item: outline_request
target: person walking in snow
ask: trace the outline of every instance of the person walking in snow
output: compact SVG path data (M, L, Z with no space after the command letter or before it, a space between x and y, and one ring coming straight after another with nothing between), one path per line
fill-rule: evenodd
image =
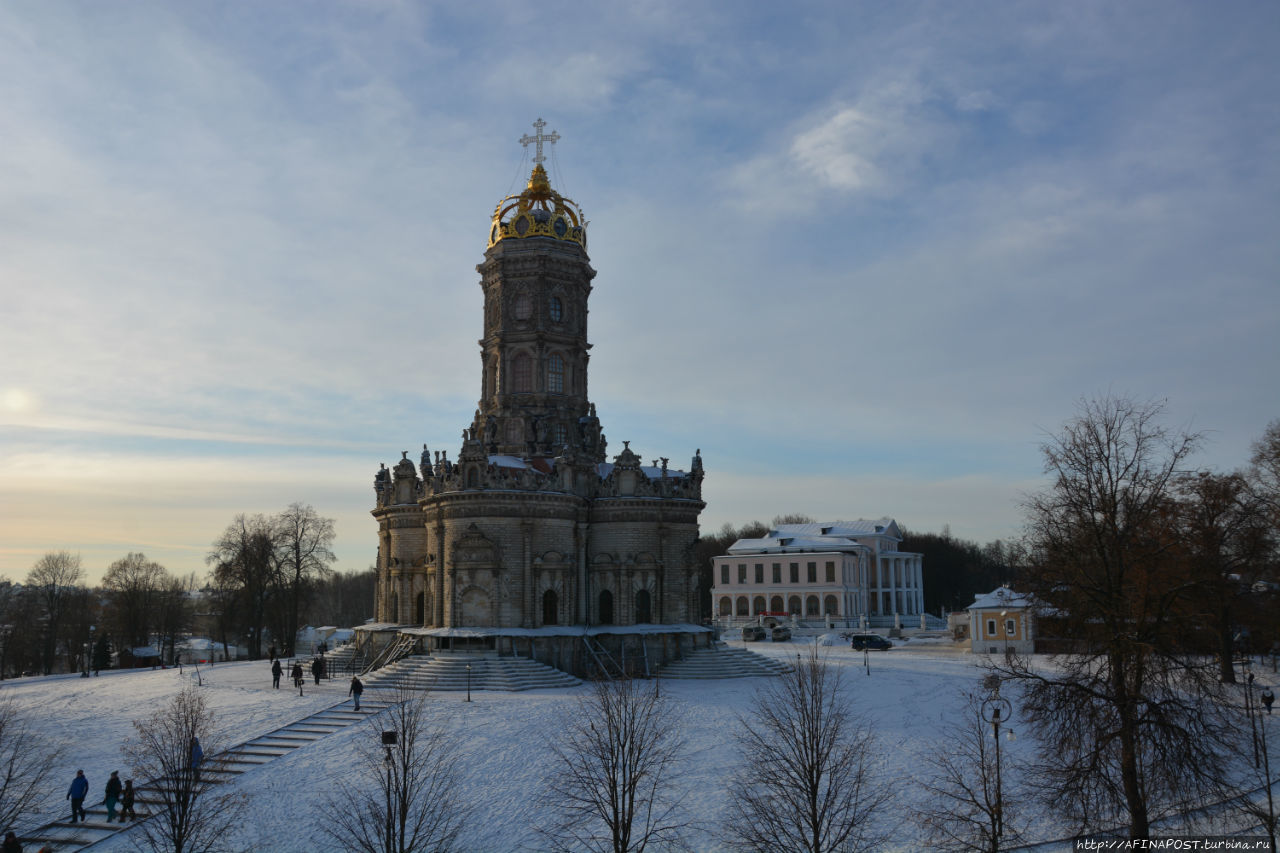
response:
M112 771L105 788L105 804L107 812L107 822L109 823L115 820L115 808L122 791L122 784L118 777L118 771Z
M1272 711L1272 706L1275 700L1275 696L1270 687L1265 687L1261 695L1261 700L1265 707L1268 714L1270 715Z
M295 662L291 671L291 677L296 687L301 690L304 674L302 666L300 662Z
M322 659L318 657L311 662L311 670L315 685L319 685L323 669Z
M75 823L78 814L81 822L85 822L87 818L83 806L83 802L88 792L89 784L83 770L79 769L67 793L67 799L71 800L72 812L71 822Z
M362 683L357 676L353 675L350 686L349 693L354 699L354 709L357 713L360 709L360 700L364 688Z
M283 669L279 659L273 659L271 669L273 680L273 687L277 689L280 687L280 681Z
M132 780L126 780L121 795L120 823L125 823L127 816L136 819L136 813L134 809L135 795L135 791Z
M6 833L2 847L0 847L0 853L22 853L22 847L13 830Z
M198 737L192 735L190 750L190 765L194 778L198 779L199 775L199 771L204 755L203 750L199 742Z

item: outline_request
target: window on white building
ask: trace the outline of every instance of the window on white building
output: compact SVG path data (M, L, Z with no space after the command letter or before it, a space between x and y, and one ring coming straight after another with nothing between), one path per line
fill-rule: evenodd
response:
M1015 636L1015 619L1005 619L1005 631L1008 636Z
M789 563L790 583L795 584L799 583L799 563Z
M817 566L816 562L807 562L807 581L811 584L817 583Z
M721 564L721 581L722 585L728 585L730 582L730 568L729 564Z
M738 584L747 584L747 568L745 564L738 564Z
M763 564L755 564L754 568L755 578L755 583L760 584L764 584L764 571Z
M835 562L828 561L825 565L826 583L831 584L835 583L836 580L835 575Z
M772 566L772 582L775 584L781 584L781 563L774 563Z
M996 625L996 620L992 619L988 619L986 624L987 626L987 636L998 636Z

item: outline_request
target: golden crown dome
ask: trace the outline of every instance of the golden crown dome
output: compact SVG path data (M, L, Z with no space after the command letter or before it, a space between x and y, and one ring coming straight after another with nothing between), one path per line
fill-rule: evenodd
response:
M545 170L539 162L535 167L524 192L504 198L495 208L488 243L490 247L504 239L523 239L535 237L546 237L558 240L573 242L586 247L586 222L575 202L560 195L551 186Z

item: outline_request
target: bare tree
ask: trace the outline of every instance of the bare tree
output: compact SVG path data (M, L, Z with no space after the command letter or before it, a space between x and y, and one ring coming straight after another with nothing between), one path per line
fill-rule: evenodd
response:
M64 550L46 553L38 559L28 574L25 585L34 589L44 620L44 635L43 668L46 675L52 673L60 634L70 598L81 585L83 573L79 556Z
M427 692L401 689L389 695L392 703L386 710L369 718L370 737L358 747L359 755L354 778L328 804L329 819L321 823L321 830L343 850L365 853L448 853L458 849L457 839L472 811L459 797L460 761L445 716L435 712ZM394 743L384 745L385 733L394 733ZM384 738L372 736L384 732Z
M999 668L1023 683L1023 713L1041 744L1043 790L1059 812L1072 816L1085 831L1124 816L1132 838L1148 838L1153 807L1206 800L1222 792L1235 715L1221 711L1226 701L1214 663L1197 652L1184 617L1200 589L1185 557L1172 488L1200 437L1162 427L1163 405L1122 398L1083 401L1078 415L1042 448L1051 486L1025 500L1030 570L1023 581L1043 606L1043 612L1074 645L1072 653L1060 655L1052 672L1038 672L1017 656Z
M217 788L215 779L220 763L215 717L197 688L188 686L148 718L133 721L136 736L126 741L125 752L136 776L149 780L140 787L139 797L159 813L156 819L140 822L141 832L151 850L178 853L207 853L224 849L228 832L238 821L245 802L240 796ZM193 746L198 738L204 758L198 762L193 761Z
M117 640L126 646L144 646L149 644L151 631L157 624L157 600L169 577L166 569L158 563L147 559L144 554L131 552L123 558L112 563L103 577L103 585L111 604L111 619L113 632Z
M1177 487L1183 553L1200 592L1191 601L1189 620L1210 630L1214 640L1220 681L1235 683L1233 657L1235 634L1242 620L1241 598L1249 593L1252 582L1260 572L1272 547L1264 506L1240 474L1217 474L1202 471L1178 478Z
M566 727L563 740L552 747L556 760L541 797L551 817L539 830L554 851L584 850L600 853L636 853L650 849L684 849L684 836L691 820L682 807L683 793L677 783L684 745L668 700L660 695L656 681L651 685L628 679L595 682L591 693L580 702L578 712Z
M299 610L313 582L323 578L336 558L331 549L335 534L334 519L321 517L312 506L295 502L274 519L276 529L278 582L284 595L286 616L283 632L290 645L294 644L299 625Z
M814 645L791 673L784 675L763 692L751 716L740 721L739 742L744 760L730 793L729 823L737 834L732 843L743 851L780 850L831 853L874 849L885 841L889 828L879 819L892 796L892 786L873 774L872 759L877 753L874 736L865 722L851 713L842 694L840 671L828 665Z
M1019 804L1016 784L1009 784L1009 774L997 766L995 745L992 732L981 714L982 700L977 694L969 693L966 697L966 714L951 724L943 733L945 742L926 760L931 771L922 786L931 794L923 809L924 824L931 830L933 847L973 851L977 853L998 853L1002 841L1015 842L1021 836L1016 827Z
M236 608L242 628L247 638L250 656L255 660L261 657L263 632L276 569L277 543L275 526L264 516L239 514L214 544L213 549L206 557L206 562L213 566L215 581L220 587L234 592L240 606ZM294 638L287 638L290 646Z
M46 739L31 723L31 716L18 707L10 697L0 698L0 828L11 828L37 803L47 797L47 785L51 772L62 757L63 748Z

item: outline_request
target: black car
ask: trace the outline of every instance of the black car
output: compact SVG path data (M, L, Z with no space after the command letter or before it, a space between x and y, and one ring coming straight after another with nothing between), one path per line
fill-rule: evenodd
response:
M790 640L792 636L791 631L788 627L779 625L780 626L774 626L771 630L771 639L775 642Z
M878 634L854 634L851 638L851 647L855 650L886 650L890 649L894 646L889 640Z

